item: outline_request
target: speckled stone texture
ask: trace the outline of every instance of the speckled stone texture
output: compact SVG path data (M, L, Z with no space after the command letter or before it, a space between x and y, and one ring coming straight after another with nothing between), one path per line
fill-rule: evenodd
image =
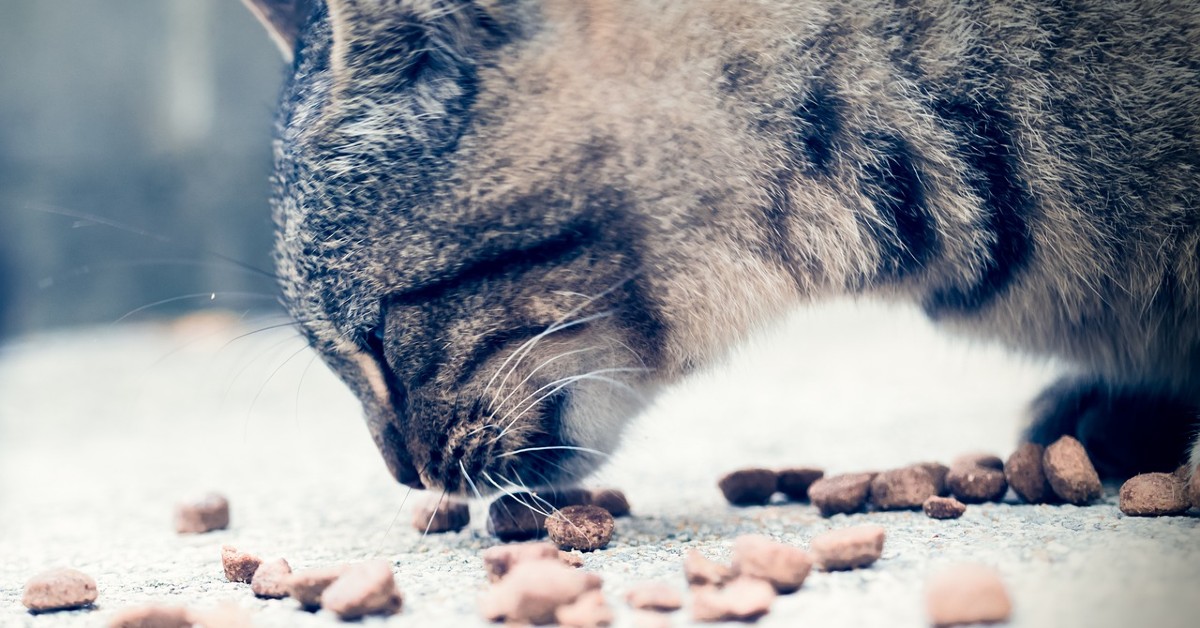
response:
M462 532L425 536L409 527L416 499L390 479L360 417L361 407L287 329L267 331L229 343L235 336L279 321L252 320L208 337L165 326L105 327L24 339L0 354L0 626L100 626L122 608L158 603L214 611L228 604L246 611L258 628L340 626L332 613L302 613L296 600L258 600L247 585L225 580L220 547L226 543L265 557L283 556L297 570L386 558L405 597L401 613L369 624L416 628L483 627L477 600L487 586L480 553L497 542L486 534L484 504L472 503L472 525ZM627 590L649 580L684 585L681 563L689 548L727 565L734 537L755 532L801 548L825 530L876 522L888 531L883 557L869 568L847 572L812 572L799 592L776 599L757 627L830 626L925 628L924 585L931 575L959 562L982 562L1001 572L1013 601L1012 627L1192 627L1200 613L1200 518L1124 518L1116 508L1117 486L1091 507L989 503L971 506L960 520L936 521L915 510L821 518L813 505L794 503L732 509L715 485L720 475L734 468L810 466L836 473L897 468L925 459L947 462L965 451L1013 452L1025 403L1058 374L1051 366L1009 358L998 349L957 342L935 332L916 311L838 306L799 314L728 361L661 397L624 438L623 448L588 486L620 488L635 506L634 516L620 519L609 547L583 556L584 570L600 574L618 626L632 625L634 614L623 602ZM41 570L66 563L95 577L101 595L94 610L30 617L19 603L24 581ZM225 493L235 514L228 529L197 536L174 533L173 504L210 491ZM684 610L672 616L675 626L689 626L688 593ZM249 470L246 461L270 460Z

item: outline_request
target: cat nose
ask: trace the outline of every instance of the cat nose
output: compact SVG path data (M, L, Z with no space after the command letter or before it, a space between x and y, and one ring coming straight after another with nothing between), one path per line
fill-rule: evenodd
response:
M412 462L412 458L399 431L394 425L389 422L380 429L372 429L374 439L379 450L389 471L398 482L415 489L424 490L426 487L422 482L418 471Z

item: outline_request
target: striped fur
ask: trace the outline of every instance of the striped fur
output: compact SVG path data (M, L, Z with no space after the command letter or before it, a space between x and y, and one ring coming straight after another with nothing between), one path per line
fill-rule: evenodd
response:
M529 484L568 481L596 467L597 455L555 446L610 450L624 425L658 386L714 360L751 330L798 304L837 294L867 294L919 303L936 322L957 333L997 339L1019 351L1061 358L1107 390L1147 390L1184 408L1200 406L1200 6L1186 0L1061 2L914 0L327 0L304 23L281 107L274 206L279 229L278 261L286 302L327 361L362 398L375 439L400 481L461 490L483 474ZM554 381L591 373L554 390Z

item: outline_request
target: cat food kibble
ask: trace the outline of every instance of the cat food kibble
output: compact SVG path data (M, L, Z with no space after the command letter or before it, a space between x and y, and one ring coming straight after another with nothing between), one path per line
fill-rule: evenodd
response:
M573 505L591 504L591 495L589 491L574 488L535 493L522 492L503 495L490 503L487 527L489 533L504 541L519 541L535 539L545 534L545 512Z
M1006 621L1011 614L1011 601L1001 578L995 570L981 565L966 564L957 566L936 575L928 581L926 588L926 602L929 619L934 626L947 626L982 623L993 623Z
M597 575L567 567L556 559L524 561L516 564L503 579L491 586L481 601L481 612L488 620L515 624L526 623L542 625L554 622L557 609L573 603L586 592L600 589L601 581Z
M880 558L883 549L886 533L883 527L876 525L863 525L829 531L812 538L810 546L823 570L832 571L855 569L870 565Z
M240 551L229 545L223 545L221 553L222 563L225 576L228 581L249 584L255 572L262 562L260 558L254 555Z
M875 474L869 473L851 473L822 478L816 481L809 487L808 494L813 504L817 506L823 516L831 516L835 514L852 513L860 511L866 503L871 481Z
M625 494L621 491L614 489L600 489L591 491L591 504L605 509L614 517L618 518L630 515L630 506Z
M766 504L777 489L777 476L775 472L769 469L759 468L750 468L732 472L722 477L717 484L729 503L737 506L760 505Z
M628 605L635 609L650 610L661 612L668 612L677 610L682 607L683 601L681 593L673 587L664 583L647 583L635 587L628 591L625 598Z
M468 526L470 521L469 507L466 503L444 498L435 499L431 498L418 506L415 510L412 526L419 532L440 533L459 531Z
M1042 503L1054 496L1045 474L1043 465L1044 447L1038 444L1026 442L1021 444L1015 452L1009 457L1004 466L1005 477L1008 483L1017 495L1026 502L1033 504Z
M946 484L951 494L964 503L980 503L990 501L998 501L1003 498L1008 486L1004 471L1004 462L994 455L981 454L961 456L952 463L946 476Z
M261 563L253 574L251 581L251 589L256 597L271 599L279 599L289 596L289 581L292 571L286 560L280 558Z
M295 572L288 578L287 585L288 594L300 604L303 608L312 610L320 607L322 594L330 585L348 569L344 564L326 567L312 568Z
M709 559L697 550L693 549L688 551L685 557L683 566L686 580L690 586L720 586L732 579L734 575L732 567L718 563Z
M807 467L798 467L796 468L788 468L777 471L777 490L782 493L791 501L805 502L809 500L808 491L812 484L824 476L824 470Z
M343 573L326 588L320 598L320 607L335 613L341 620L353 620L372 615L391 615L397 613L402 607L402 596L396 585L391 564L381 559L347 566Z
M175 513L175 527L177 532L183 534L195 534L224 529L228 527L230 520L228 499L216 493L211 493L196 501L177 505Z
M912 466L920 467L925 470L930 476L937 490L937 495L942 496L948 495L948 488L946 484L946 477L949 471L949 467L943 464L936 462L923 462Z
M91 605L97 599L98 591L95 580L90 576L78 570L66 568L59 568L45 571L34 576L27 581L22 596L22 604L32 612L42 612L73 609Z
M152 605L128 608L120 611L111 617L108 624L108 628L191 628L196 624L195 620L186 608L174 606L156 606Z
M935 519L953 519L961 517L966 511L966 505L952 497L931 496L923 503L923 511L929 517Z
M611 608L607 603L602 592L598 590L590 590L580 595L574 602L558 607L555 611L555 620L561 626L573 628L592 628L611 625L614 620L614 614Z
M1119 493L1119 507L1122 512L1131 516L1161 516L1181 514L1190 508L1190 504L1186 494L1186 486L1175 475L1164 473L1147 473L1132 477L1121 486Z
M533 542L493 546L483 551L482 556L486 573L489 581L494 583L502 579L516 564L527 561L550 559L561 559L563 553L553 544L546 542Z
M778 593L784 594L793 592L799 589L811 570L814 561L807 552L799 548L777 542L759 535L744 535L735 539L731 554L732 568L737 575L760 579L769 582Z
M1081 443L1071 436L1064 436L1046 448L1043 458L1043 464L1050 486L1058 497L1071 504L1084 505L1100 497L1102 493L1102 486L1098 475Z
M912 466L879 473L872 481L870 487L870 501L879 510L920 509L927 499L938 494L938 488L930 472L919 466Z
M605 547L611 539L615 524L613 516L606 510L598 506L587 505L565 507L546 519L545 526L551 540L564 550L592 551Z
M753 621L768 613L776 595L776 591L769 583L755 578L739 577L720 588L712 587L698 587L693 590L691 606L693 619L698 622Z

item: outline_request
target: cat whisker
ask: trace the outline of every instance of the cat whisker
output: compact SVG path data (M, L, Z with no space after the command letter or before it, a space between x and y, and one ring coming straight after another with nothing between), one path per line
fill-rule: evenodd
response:
M492 442L497 441L505 435L512 426L527 412L539 403L571 384L586 379L594 379L622 387L640 396L640 393L625 383L611 378L603 377L606 373L635 372L643 372L648 369L637 367L617 367L619 368L600 369L586 373L563 378L550 382L531 393L520 403L523 403L547 388L553 388L523 407ZM513 413L511 412L499 421L504 422Z
M541 451L562 450L577 451L600 455L606 457L611 457L609 453L590 448L577 446L560 445L556 446L547 446L523 448L507 452L499 455L498 458L510 457L519 455L525 453Z
M263 293L241 292L222 292L209 291L204 292L181 295L153 302L131 310L114 320L111 325L119 324L130 317L139 313L160 306L178 302L205 298L215 302L219 296L224 297L237 297L249 299L267 299L276 300L278 295L270 295Z
M580 353L597 350L601 348L600 346L592 346L584 348L568 351L557 355L548 359L534 369L529 372L523 380L515 385L509 393L494 406L495 408L489 420L494 419L496 414L500 412L504 405L522 386L528 382L530 378L543 368L558 359ZM472 434L491 426L486 424L471 431Z

